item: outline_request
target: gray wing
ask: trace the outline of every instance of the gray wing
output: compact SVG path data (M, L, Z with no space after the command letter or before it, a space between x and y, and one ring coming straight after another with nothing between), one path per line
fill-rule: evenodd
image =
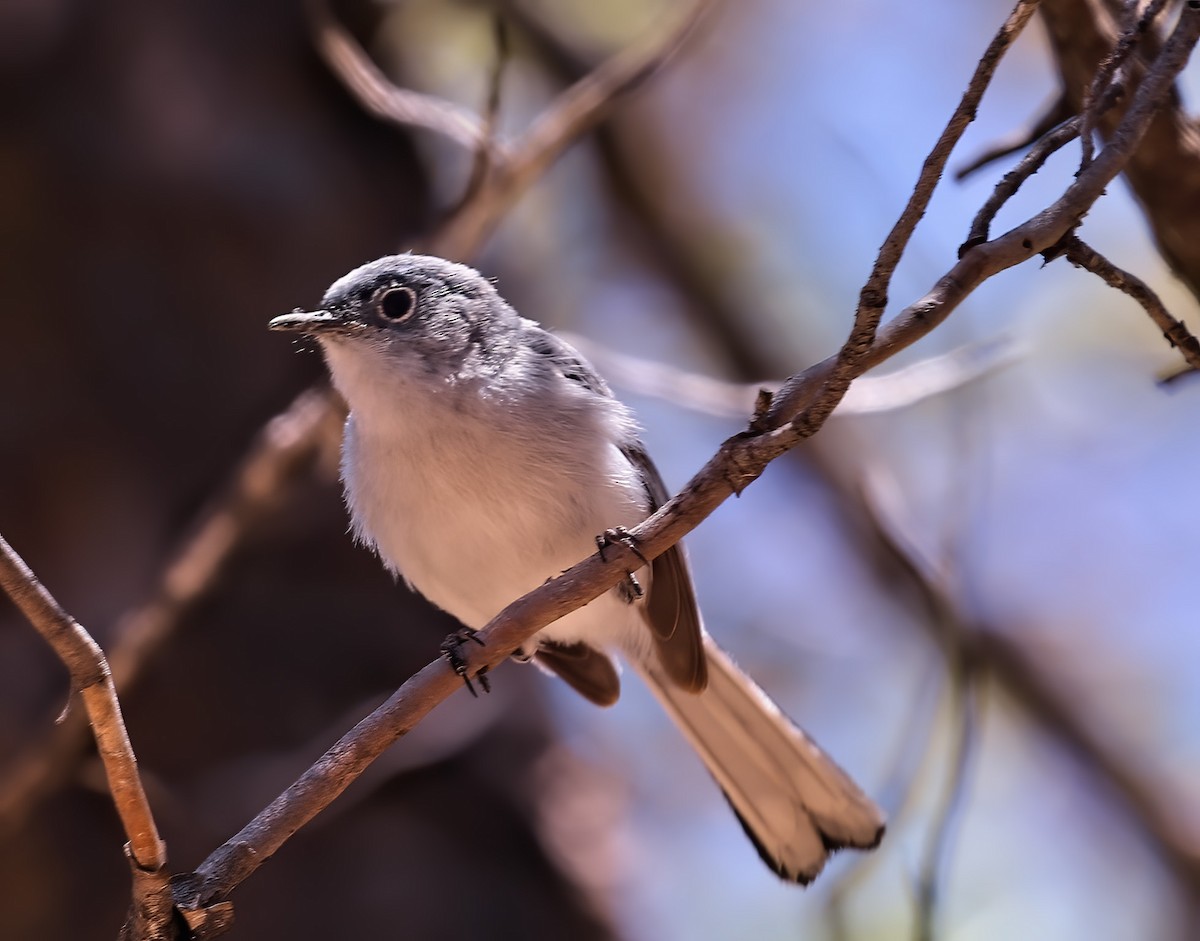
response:
M654 559L651 565L652 578L643 612L652 634L660 663L668 678L686 691L699 692L706 687L708 679L707 663L703 647L701 623L689 570L681 549L677 544ZM669 493L657 469L641 443L633 443L623 447L622 452L640 472L653 512L669 499Z
M524 341L527 348L541 358L549 366L569 381L577 383L590 391L607 398L612 398L612 393L605 381L582 355L563 339L547 331L532 321L525 321Z
M684 690L699 692L707 685L707 665L703 648L701 624L690 575L681 549L676 545L651 562L651 585L642 611L654 641L659 660L667 677ZM599 395L611 397L609 386L580 353L560 338L527 320L524 345L564 377ZM670 496L656 467L640 442L635 440L621 446L622 452L638 472L648 498L651 511L657 510ZM562 670L577 665L578 661L554 657L555 662L544 662L567 680L575 684ZM586 696L594 698L580 686L575 687Z

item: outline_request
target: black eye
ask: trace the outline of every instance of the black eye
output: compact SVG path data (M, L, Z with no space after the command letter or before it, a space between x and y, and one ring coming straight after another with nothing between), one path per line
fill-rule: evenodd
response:
M392 322L401 322L407 319L414 311L416 304L416 293L409 287L396 287L388 289L381 294L378 301L378 307L383 317Z

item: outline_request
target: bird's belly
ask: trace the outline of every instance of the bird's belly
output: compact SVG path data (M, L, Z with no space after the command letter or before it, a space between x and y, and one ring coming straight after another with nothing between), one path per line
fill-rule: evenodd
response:
M508 459L492 451L487 461L475 460L468 449L454 449L463 458L415 465L398 452L362 460L361 448L372 446L348 435L343 473L356 532L417 591L470 627L481 628L505 606L595 551L595 537L609 527L634 525L646 515L637 495L611 475L598 474L586 484L550 467L530 466L523 452ZM631 609L612 592L544 629L542 635L569 642L586 638L603 645L617 644L632 630ZM383 468L387 473L365 473L364 468Z

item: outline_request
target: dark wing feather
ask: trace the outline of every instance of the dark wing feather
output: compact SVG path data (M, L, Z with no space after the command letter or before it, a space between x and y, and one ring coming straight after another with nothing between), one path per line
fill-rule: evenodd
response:
M677 544L655 559L651 564L652 579L643 611L654 640L659 660L666 675L680 687L688 691L699 692L707 686L707 664L703 648L701 623L690 575L682 549ZM639 472L643 480L652 510L656 510L669 499L669 493L657 469L643 447L639 443L623 446L622 451Z
M682 550L676 545L651 562L652 583L642 610L654 640L658 658L667 677L684 690L699 692L707 685L707 665L703 648L701 624L691 580ZM530 323L524 339L526 346L544 359L566 379L581 385L593 393L609 397L611 392L605 382L576 350L560 338ZM633 441L622 446L621 451L637 470L645 488L651 511L658 509L670 497L665 484L641 442ZM574 659L565 668L577 671L575 680L560 669L566 662L559 655L557 660L546 664L592 701L599 701L584 688L595 680L590 665L581 678ZM612 699L616 698L618 684L614 673L612 683ZM591 651L597 657L607 659L604 655Z
M542 641L535 656L538 662L555 673L586 698L599 706L609 706L615 703L619 697L620 688L619 677L612 661L607 655L583 643L565 644L552 641Z

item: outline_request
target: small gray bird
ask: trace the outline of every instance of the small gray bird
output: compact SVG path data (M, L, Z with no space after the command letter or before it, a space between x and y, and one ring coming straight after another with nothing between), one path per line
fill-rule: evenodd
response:
M668 491L641 443L633 416L574 348L516 313L477 271L436 257L409 254L379 258L334 282L316 312L295 311L270 321L271 329L304 333L319 339L335 385L349 405L341 470L355 535L418 592L474 630L482 627L509 603L595 551L597 535L639 523L668 499ZM765 862L783 879L805 883L817 876L830 852L841 847L875 848L884 832L884 814L840 768L714 643L702 626L685 557L675 546L627 582L538 632L515 656L546 668L598 705L611 705L619 696L619 675L611 654L620 653L640 674L714 776Z

